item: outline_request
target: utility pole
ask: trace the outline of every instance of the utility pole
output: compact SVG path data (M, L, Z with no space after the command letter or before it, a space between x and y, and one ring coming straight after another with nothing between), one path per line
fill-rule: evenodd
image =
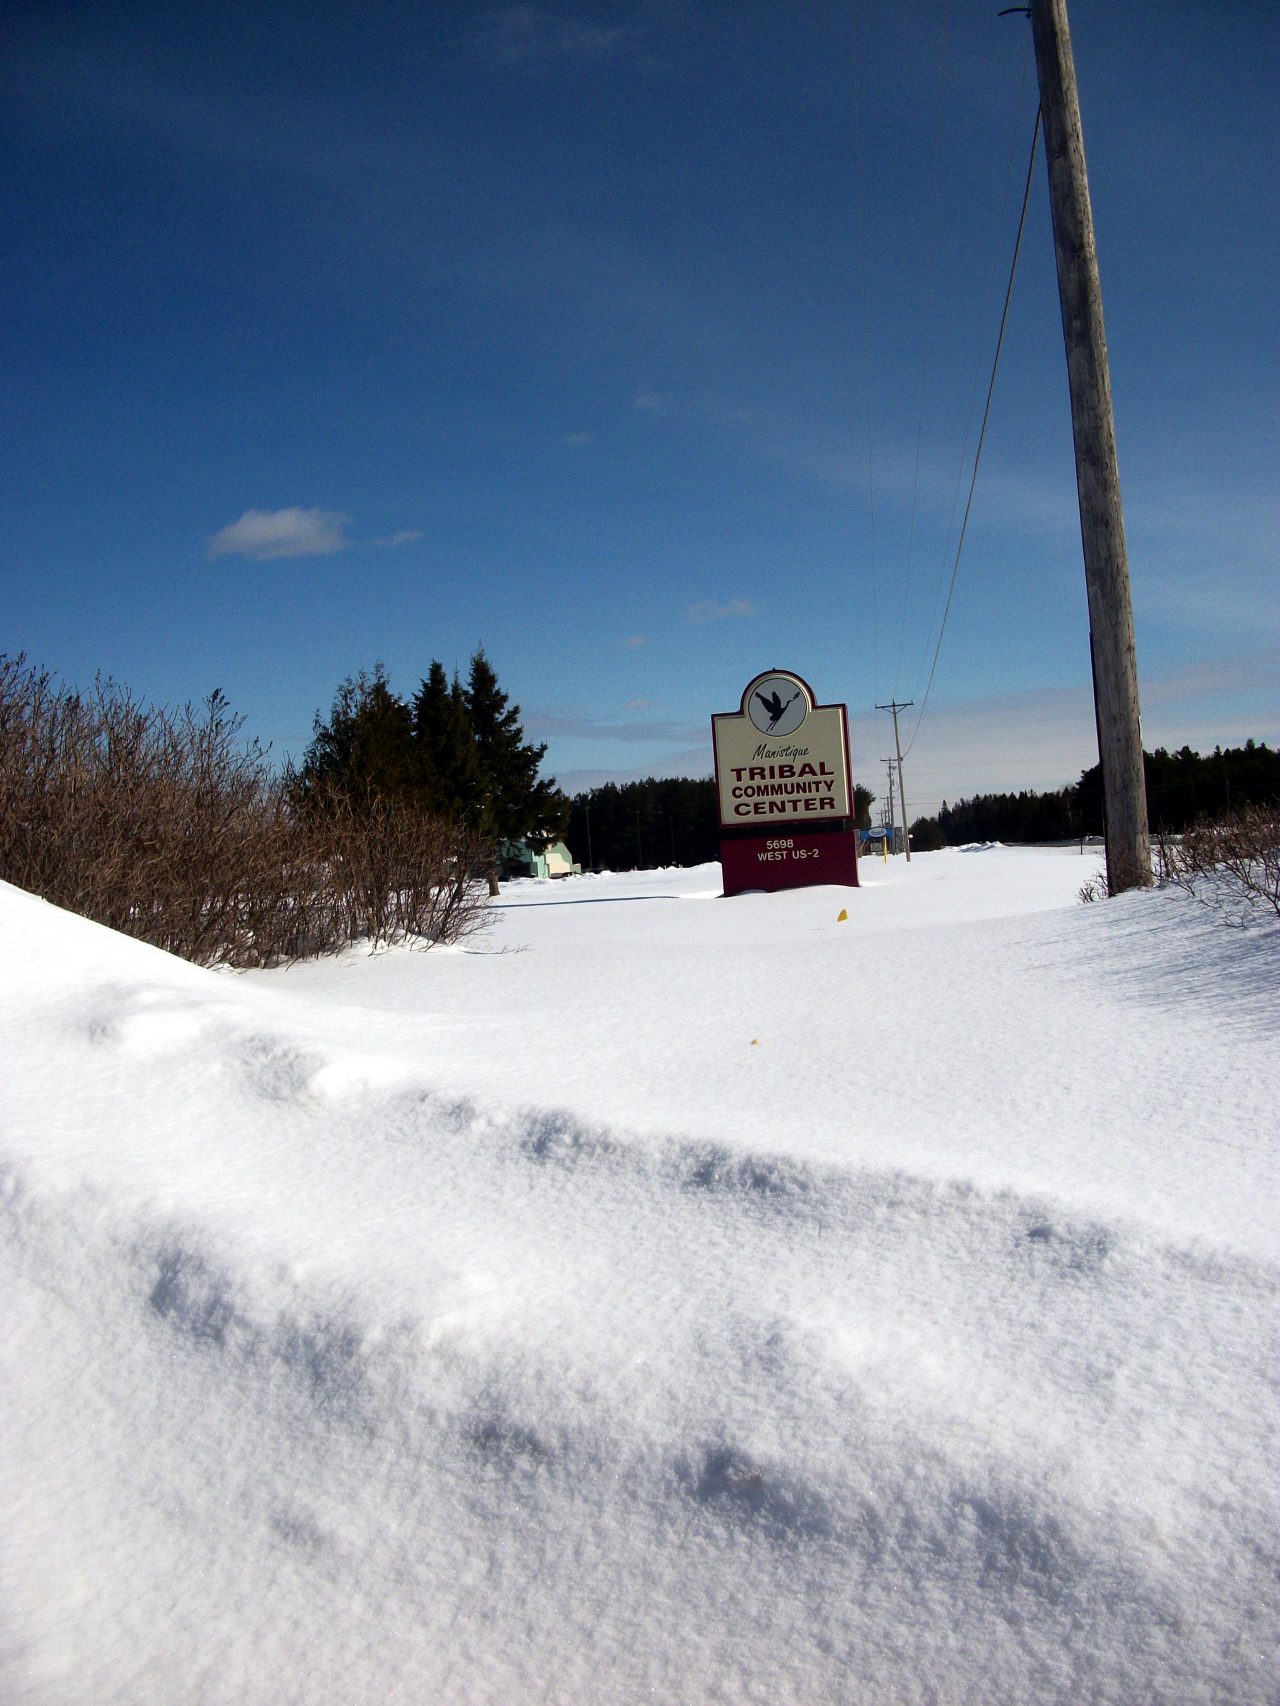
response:
M889 831L890 844L896 840L894 759L882 757L881 762L886 765L888 782L887 806L882 807L880 817L881 826Z
M899 703L895 700L886 705L877 704L876 709L892 711L893 718L897 759L898 791L902 815L904 850L908 863L911 857L905 793L905 781L903 769L898 719L898 712L913 705L913 701Z
M1152 882L1131 598L1096 247L1086 172L1077 88L1065 0L1032 0L1029 6L1040 90L1057 271L1069 383L1082 540L1088 601L1095 707L1104 798L1107 878L1111 895Z

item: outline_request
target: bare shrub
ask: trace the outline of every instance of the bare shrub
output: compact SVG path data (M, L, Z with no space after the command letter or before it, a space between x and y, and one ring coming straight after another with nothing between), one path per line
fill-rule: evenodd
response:
M329 951L353 941L452 941L474 930L483 919L484 899L474 879L482 854L466 831L424 812L374 801L316 812L297 810L291 777L274 772L260 744L241 742L242 718L232 715L221 693L176 711L142 707L124 687L100 678L87 696L63 688L19 658L0 657L0 877L80 914L199 963L262 965Z
M1177 838L1161 837L1156 851L1160 880L1173 884L1216 911L1225 922L1243 925L1252 908L1268 909L1280 916L1280 806L1249 803L1224 816L1198 821Z
M487 840L456 821L432 812L408 799L368 794L360 796L335 786L312 790L298 824L307 846L310 881L308 904L325 914L321 933L338 944L368 939L373 944L455 942L482 928L487 912L483 878L490 852Z
M1110 893L1107 876L1104 869L1100 869L1083 883L1078 892L1078 900L1084 904L1091 904L1100 899L1108 898Z

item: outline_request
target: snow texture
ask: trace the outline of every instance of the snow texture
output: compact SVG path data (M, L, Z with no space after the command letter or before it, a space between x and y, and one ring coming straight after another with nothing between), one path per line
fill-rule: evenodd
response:
M1068 852L993 848L863 864L864 887L721 898L718 867L508 885L486 936L458 949L361 954L248 976L198 970L0 885L0 1219L4 1298L0 1699L27 1703L670 1703L1266 1702L1277 1675L1275 929L1227 930L1175 892L1075 905L1089 863Z

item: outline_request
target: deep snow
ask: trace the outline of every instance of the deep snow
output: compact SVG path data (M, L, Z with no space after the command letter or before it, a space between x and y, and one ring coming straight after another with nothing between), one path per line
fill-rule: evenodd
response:
M864 864L864 888L721 899L716 867L509 886L485 936L461 949L363 954L252 976L201 972L0 885L4 1306L0 1697L27 1702L818 1702L1267 1701L1276 1660L1276 929L1227 930L1179 893L1074 904L1092 864L1070 852L994 849Z

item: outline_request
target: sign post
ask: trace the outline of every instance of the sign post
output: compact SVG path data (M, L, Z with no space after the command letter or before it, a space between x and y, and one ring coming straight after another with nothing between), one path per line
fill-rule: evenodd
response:
M744 690L739 711L712 716L724 894L731 895L750 890L770 891L823 884L858 885L857 847L845 705L817 705L809 684L792 672L774 669L755 677Z

